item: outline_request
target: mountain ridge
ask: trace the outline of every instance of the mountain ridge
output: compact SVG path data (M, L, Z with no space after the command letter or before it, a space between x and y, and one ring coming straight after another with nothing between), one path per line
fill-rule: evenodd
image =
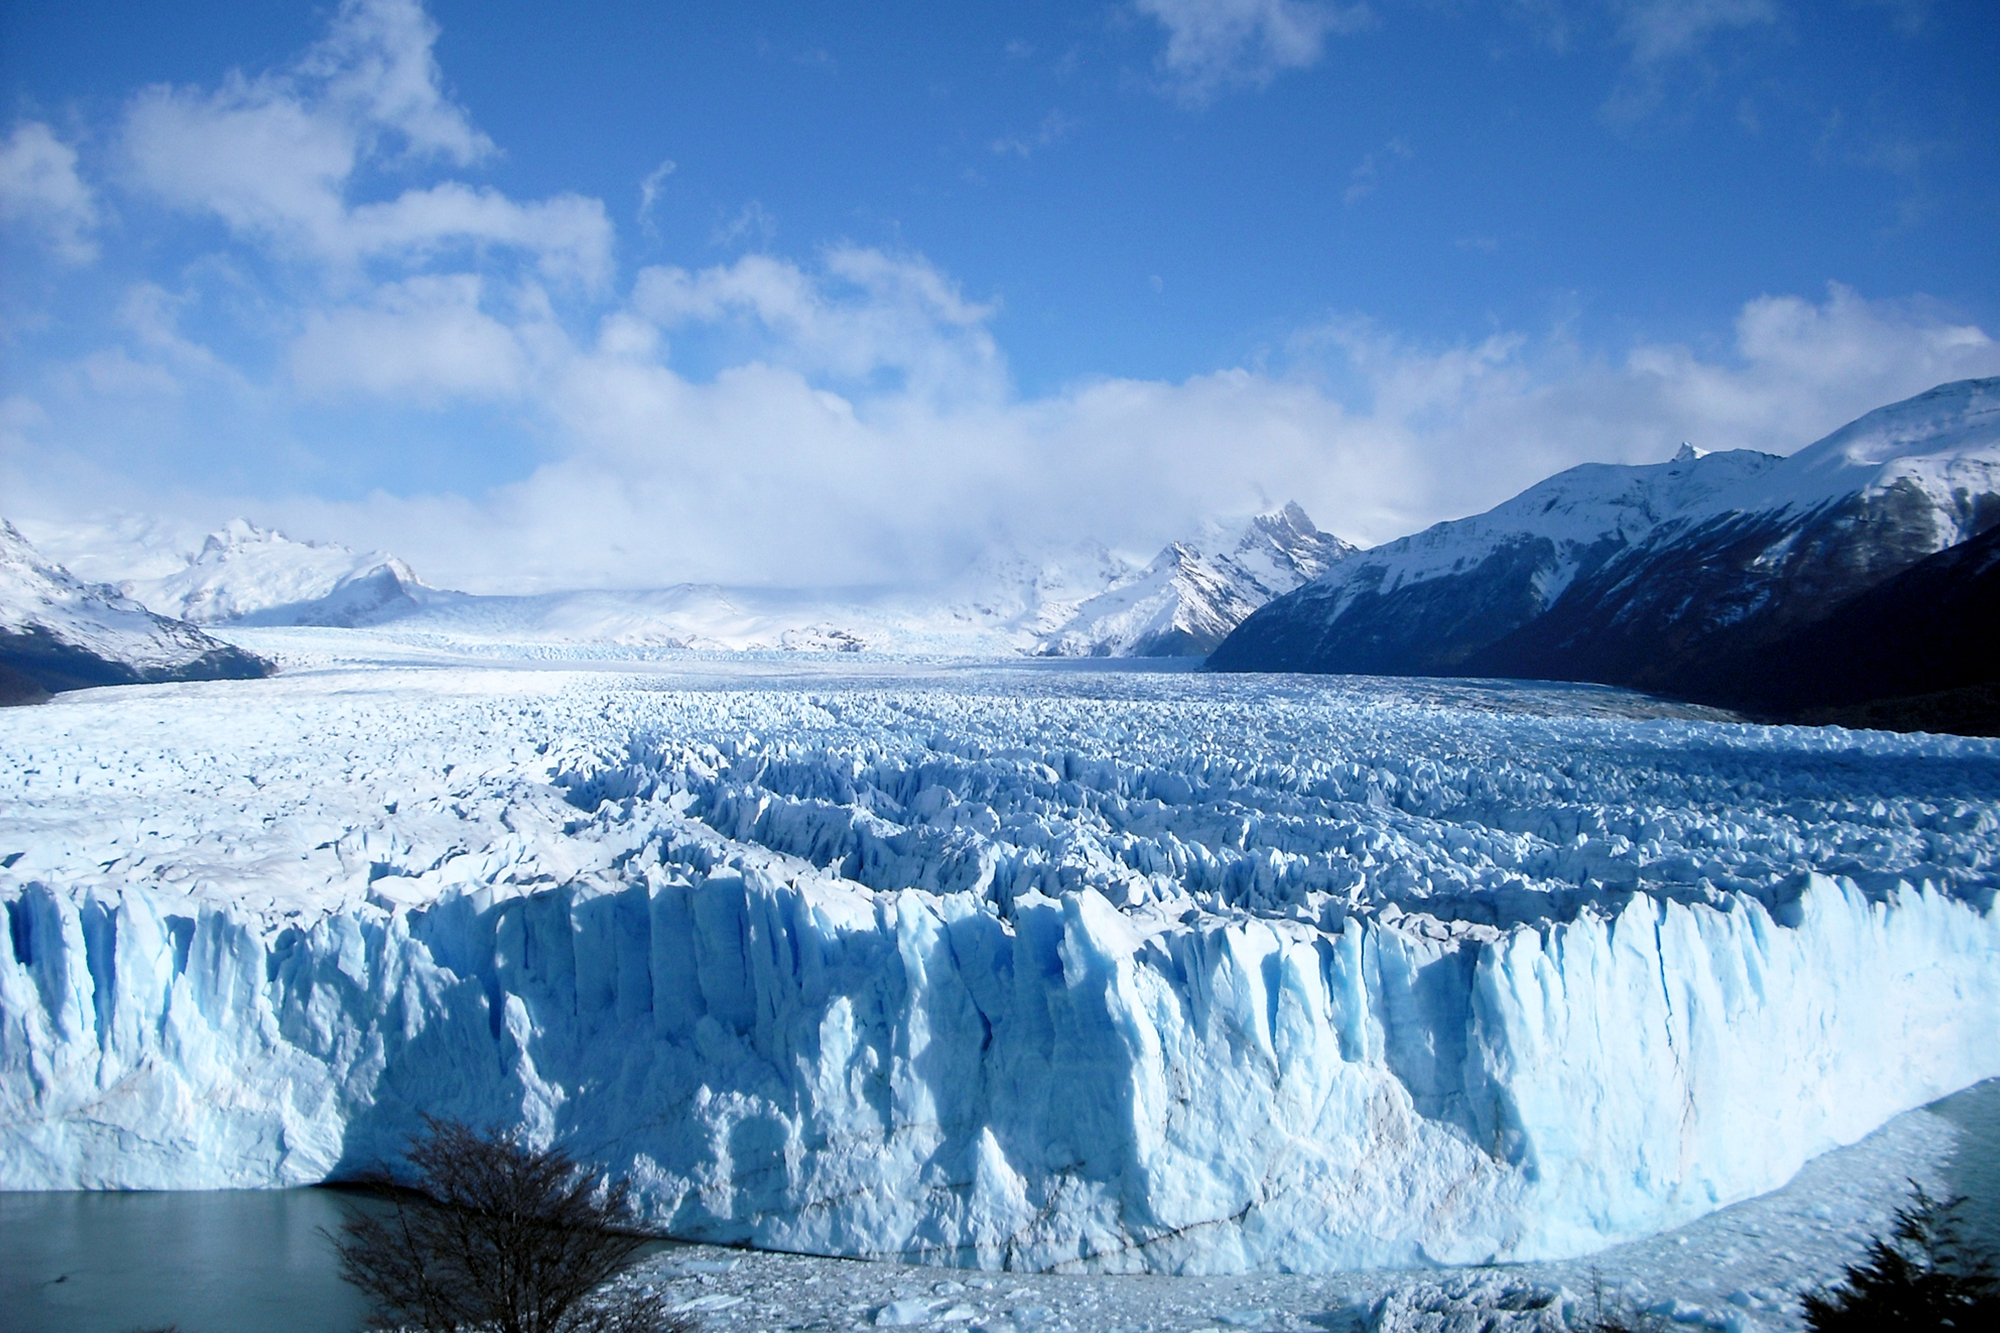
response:
M342 628L394 626L410 633L722 650L881 651L984 655L1103 656L1202 656L1256 606L1324 571L1355 548L1318 528L1295 502L1236 521L1209 520L1144 566L1090 539L1045 549L997 548L941 589L787 589L683 583L648 589L562 591L518 596L469 594L430 586L397 556L293 538L238 518L207 537L196 550L162 535L163 525L131 515L74 529L80 556L98 570L116 570L120 539L127 540L126 561L143 572L120 582L121 590L154 612L214 627L316 626Z
M1786 642L1850 601L2000 524L2000 379L1959 381L1876 410L1789 457L1733 452L1682 455L1663 465L1586 465L1555 475L1489 511L1377 547L1247 617L1207 662L1212 669L1492 676L1593 681L1784 717L1807 703L1784 689Z
M37 696L94 686L262 677L271 673L270 662L218 640L185 621L157 615L109 585L89 583L46 559L10 522L0 518L0 672L0 692L13 702L36 702Z

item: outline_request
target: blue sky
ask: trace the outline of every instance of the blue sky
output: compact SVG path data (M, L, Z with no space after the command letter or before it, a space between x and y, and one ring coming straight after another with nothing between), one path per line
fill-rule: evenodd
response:
M597 5L574 15L520 3L5 3L0 5L0 66L10 103L0 154L1 511L44 520L146 510L198 527L241 513L301 534L395 549L436 580L483 588L721 580L821 582L943 577L988 543L1091 535L1141 553L1214 514L1298 498L1330 529L1370 542L1487 506L1561 465L1662 459L1680 441L1790 451L1866 409L1958 376L2000 373L2000 20L1990 3L1758 0L1131 0L979 6Z

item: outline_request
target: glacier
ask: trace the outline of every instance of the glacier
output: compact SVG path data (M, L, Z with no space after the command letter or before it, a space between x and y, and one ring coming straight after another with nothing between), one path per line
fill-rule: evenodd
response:
M1812 1157L2000 1069L2000 743L1962 738L1741 726L1599 687L1137 673L1084 667L733 659L458 664L339 660L360 637L274 629L232 637L288 665L277 679L89 691L0 716L0 1188L263 1188L339 1178L395 1155L421 1112L516 1123L624 1172L675 1235L776 1249L992 1268L1183 1272L1296 1271L1567 1257L1650 1234L1782 1184Z

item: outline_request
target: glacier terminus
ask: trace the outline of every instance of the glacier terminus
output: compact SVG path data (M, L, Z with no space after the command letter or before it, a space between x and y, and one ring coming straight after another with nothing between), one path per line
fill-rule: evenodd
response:
M1056 661L990 665L646 651L594 662L450 652L383 631L230 630L228 642L281 664L276 678L92 690L1 714L0 1185L8 1189L267 1188L336 1179L395 1155L423 1112L526 1127L632 1176L653 1217L684 1238L992 1269L1189 1272L1310 1271L1573 1256L1668 1228L1784 1183L1812 1156L1861 1138L1895 1114L2000 1072L1999 742L1971 738L1748 726L1603 687L1412 679L1233 677Z

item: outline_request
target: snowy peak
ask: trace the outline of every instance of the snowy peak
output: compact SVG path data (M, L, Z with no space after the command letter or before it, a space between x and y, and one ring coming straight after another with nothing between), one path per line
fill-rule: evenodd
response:
M1745 450L1707 453L1685 446L1671 462L1647 466L1584 465L1553 476L1482 515L1443 524L1345 561L1323 578L1251 616L1209 660L1217 668L1573 679L1634 687L1727 706L1783 711L1810 702L1787 683L1801 676L1783 646L1857 597L2000 524L2000 379L1958 382L1871 413L1786 459ZM1920 585L1939 607L1985 596L1974 572L1951 565ZM1960 688L1965 682L1933 672L1932 689ZM1868 683L1847 681L1842 689L1865 694Z
M406 563L383 552L358 553L338 544L297 541L239 518L208 537L188 565L164 577L130 580L127 590L154 611L200 624L309 625L350 627L393 619L415 610L422 583Z
M1017 647L1031 648L1070 621L1084 602L1130 579L1138 572L1134 564L1097 542L1088 540L1051 550L1032 552L1016 547L1001 548L977 559L948 598L947 614L970 624L995 629L1012 636Z
M1038 652L1053 656L1204 656L1258 607L1314 578L1355 553L1353 545L1318 530L1301 507L1290 501L1282 508L1232 524L1208 522L1197 539L1170 543L1146 568L1080 605L1070 619L1041 643Z
M196 544L177 536L171 551L152 525L129 518L52 530L139 604L160 615L205 625L362 627L394 622L409 630L528 642L597 642L732 650L897 651L983 656L1015 652L1056 655L1201 655L1257 607L1353 555L1354 547L1317 529L1303 509L1294 503L1234 522L1207 521L1144 565L1091 539L1039 550L1008 546L990 551L947 588L720 588L686 585L646 590L585 590L525 597L472 596L429 588L396 556L302 540L238 518Z
M1834 466L1870 469L1903 460L1923 460L1972 456L1991 457L2000 446L2000 377L1952 382L1907 400L1872 411L1789 458L1785 473L1814 476Z
M1949 530L1941 534L1942 545L1956 545L1987 525L1978 514L1965 509L1968 498L2000 492L2000 377L1950 383L1913 398L1875 410L1784 460L1759 487L1731 499L1740 510L1800 511L1900 490L1925 499L1949 520Z
M1560 472L1483 514L1447 522L1339 561L1305 595L1333 602L1336 616L1360 599L1439 579L1499 579L1522 585L1509 598L1515 623L1554 602L1578 575L1589 572L1615 551L1643 541L1660 528L1778 466L1780 457L1749 450L1703 452L1687 445L1671 462L1645 465L1585 464Z
M259 676L269 673L267 663L214 639L185 621L156 615L115 588L78 579L62 566L48 562L12 524L0 519L0 664L52 692L92 685Z
M1232 571L1237 578L1263 591L1265 601L1321 576L1336 564L1358 552L1355 546L1320 530L1296 501L1288 501L1281 509L1254 516L1238 530L1233 541L1218 544L1214 552L1216 563Z

